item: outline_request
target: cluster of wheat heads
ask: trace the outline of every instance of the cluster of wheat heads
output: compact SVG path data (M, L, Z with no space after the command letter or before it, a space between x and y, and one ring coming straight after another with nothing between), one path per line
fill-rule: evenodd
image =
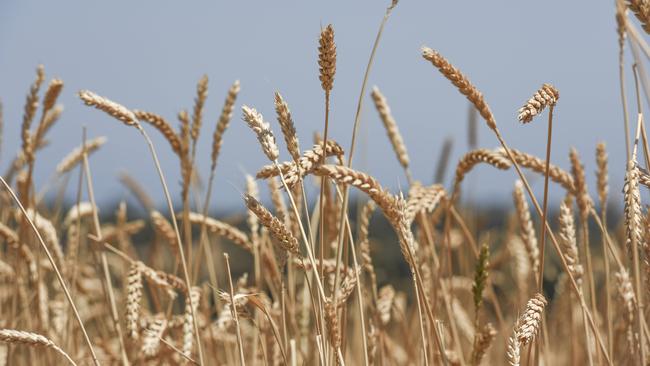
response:
M289 102L278 92L272 97L289 159L285 161L271 122L254 108L241 105L241 119L252 131L269 163L247 178L241 205L246 208L246 220L220 220L208 214L219 152L236 109L240 83L230 85L212 136L211 161L205 193L199 183L203 170L196 164L197 144L203 130L209 83L207 76L199 80L192 112L180 111L178 131L163 115L127 107L89 91L78 92L79 99L142 133L159 175L167 206L159 210L144 188L127 175L121 178L148 215L134 220L125 201L101 221L94 196L89 156L106 144L106 138L85 139L56 165L54 179L39 187L33 179L38 153L48 145L47 133L60 117L63 108L56 102L65 84L53 78L42 91L46 72L40 66L26 98L21 133L21 147L1 177L0 238L3 248L0 258L0 364L77 364L428 365L648 364L647 302L650 296L650 216L641 199L641 186L650 186L650 173L638 160L649 162L644 117L639 108L626 164L622 221L608 224L608 155L602 142L595 149L597 200L589 194L585 169L577 151L570 149L567 170L549 161L553 110L559 102L559 91L546 83L514 115L525 124L548 112L549 134L546 159L508 147L485 98L466 76L437 51L423 46L421 56L465 95L500 143L500 149L475 148L459 159L449 188L441 183L450 150L440 159L439 180L429 184L417 181L409 169L411 160L386 96L376 87L366 94L366 85L381 33L397 2L393 2L383 18L362 84L351 144L348 150L328 135L330 94L334 93L337 56L334 29L330 24L320 32L318 65L325 106L323 133L308 150L301 150ZM391 192L372 176L354 168L352 161L363 100L371 98L409 184L402 192ZM488 229L468 213L474 208L461 204L463 181L481 163L503 170L514 170L512 210L501 227ZM165 138L180 163L181 206L174 208L155 149L146 131L152 127ZM626 13L627 5L647 28L650 5L643 0L617 4L619 41L629 35L632 47L650 50ZM397 287L377 260L378 245L399 247L410 278ZM542 206L523 174L524 170L545 177ZM63 192L77 170L76 203L64 209ZM558 184L567 194L561 204L546 201L548 184ZM350 190L360 191L358 210L349 209ZM232 261L251 263L233 279ZM259 195L259 185L269 185L270 205ZM321 190L311 198L304 187L315 182ZM51 186L57 186L54 203L43 200ZM630 130L624 107L625 132ZM642 72L635 81L646 84ZM635 59L635 72L644 60Z

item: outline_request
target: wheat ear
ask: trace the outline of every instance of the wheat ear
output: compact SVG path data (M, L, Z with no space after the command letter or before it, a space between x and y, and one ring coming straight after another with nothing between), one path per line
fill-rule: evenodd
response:
M138 265L135 262L130 268L127 277L127 288L126 313L125 317L126 321L126 327L128 336L132 339L138 339L139 333L138 325L140 313L140 305L142 297L142 276Z
M481 92L470 82L468 78L441 55L432 49L427 47L422 47L422 56L433 64L447 79L451 81L453 85L457 87L460 93L466 96L469 101L474 105L486 122L489 128L493 130L498 130L495 119Z
M41 346L53 349L54 350L66 358L71 365L77 365L70 356L51 340L42 335L30 332L10 329L0 329L0 341L7 343L18 343L33 346Z
M540 263L539 255L539 248L538 243L526 198L523 191L523 183L517 179L513 195L515 205L520 226L520 236L526 248L531 266L534 274L536 278L538 276Z
M531 122L534 117L539 114L548 106L554 106L559 98L559 93L556 88L550 84L544 83L540 89L536 91L532 97L518 110L518 118L520 122L526 123Z
M275 108L279 124L284 137L287 149L294 161L298 161L300 157L300 149L297 134L291 114L289 107L287 103L279 92L276 92L274 96Z
M263 120L263 116L256 109L246 106L242 106L243 115L243 119L247 124L255 133L264 153L270 161L275 161L279 156L279 151L277 147L275 138L269 124Z
M376 86L372 90L371 95L377 110L383 123L391 143L399 161L403 168L408 170L409 166L409 156L404 142L400 133L396 122L392 115L386 99Z
M133 113L139 120L144 121L150 124L160 132L165 138L169 143L172 149L176 154L180 156L181 152L181 142L178 136L168 121L163 117L154 113L140 110L134 110Z
M106 137L101 136L89 141L85 142L85 152L84 150L84 146L80 146L76 148L66 155L56 167L56 172L59 174L64 174L74 168L78 164L82 161L84 152L89 155L97 150L106 143L107 140Z
M328 92L332 90L336 69L336 45L334 41L334 31L333 26L330 24L321 31L319 39L319 58L320 74L319 78L321 82L321 85L324 91Z
M271 214L259 201L249 194L245 194L244 200L248 209L258 217L262 225L266 227L274 238L278 241L283 249L295 255L300 255L299 245L298 241L287 227L276 217Z
M197 84L197 93L193 110L191 132L191 137L194 142L198 139L200 131L202 125L203 113L204 105L207 98L208 92L208 82L209 80L207 75L203 75Z
M519 342L525 345L534 340L541 325L544 309L547 304L546 300L542 294L537 293L529 300L523 313L519 320L519 325L516 331Z

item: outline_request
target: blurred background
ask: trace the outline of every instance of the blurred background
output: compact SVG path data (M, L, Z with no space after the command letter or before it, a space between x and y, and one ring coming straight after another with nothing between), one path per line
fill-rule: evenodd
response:
M361 0L320 2L278 1L215 2L139 1L84 2L0 1L0 99L5 107L1 165L4 170L20 147L20 125L25 97L38 64L44 64L47 78L59 77L66 83L60 100L65 106L63 117L49 134L51 145L37 155L36 178L41 186L52 174L58 161L81 142L82 126L86 126L89 137L106 136L109 142L90 159L96 192L102 204L130 197L117 178L121 171L133 175L162 206L163 194L148 151L139 133L82 104L75 94L80 89L89 89L130 107L157 112L176 124L176 114L182 109L191 110L198 80L204 73L209 76L209 93L198 157L198 171L209 174L211 136L229 86L238 78L242 86L231 126L226 133L213 194L213 205L221 210L243 209L238 187L244 187L244 173L254 174L266 161L252 132L241 122L241 104L256 107L280 134L273 107L273 91L280 91L290 104L303 149L311 147L313 132L322 130L324 116L323 93L318 79L317 42L321 27L333 23L338 53L337 71L332 97L331 136L348 150L358 94L374 38L388 1ZM568 150L576 146L586 166L590 188L594 189L595 144L605 140L610 154L611 200L619 202L625 164L623 122L618 80L618 50L613 1L549 1L542 4L531 1L443 2L402 0L387 23L368 86L378 85L388 100L408 148L416 179L431 183L444 139L453 139L452 158L444 184L449 188L457 160L468 150L468 102L419 53L424 44L439 51L466 74L484 94L507 141L514 147L544 157L546 137L546 117L524 126L516 120L517 110L545 81L554 84L562 95L555 111L552 162L568 169ZM362 117L361 142L354 166L373 175L394 191L407 184L368 93ZM483 205L510 204L515 172L483 167L475 170L465 184L473 200ZM152 132L169 183L178 198L179 163L166 143L157 132ZM496 148L497 140L479 119L478 147ZM631 102L634 94L631 70L626 71ZM533 187L541 198L543 181L536 176ZM564 193L552 186L551 197L556 200ZM74 197L75 186L68 187L69 197ZM309 186L309 194L315 195L318 188Z

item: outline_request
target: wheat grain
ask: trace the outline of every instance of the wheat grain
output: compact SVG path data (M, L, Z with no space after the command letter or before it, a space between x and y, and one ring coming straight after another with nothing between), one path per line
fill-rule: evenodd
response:
M179 137L174 130L168 121L163 117L157 114L150 112L139 110L133 110L134 115L140 120L146 122L150 124L155 128L163 135L170 145L172 149L177 155L181 156L181 142Z
M409 165L409 156L404 142L398 128L397 124L392 115L386 99L379 89L375 86L372 91L371 94L373 101L383 123L394 150L400 163L404 169L408 169Z
M198 139L200 131L202 125L203 113L204 105L207 98L208 90L208 79L207 75L203 75L199 81L197 85L197 93L193 110L191 132L191 137L194 142Z
M531 122L534 117L539 114L548 106L553 107L559 98L559 92L550 84L545 83L539 90L537 90L534 94L518 112L518 118L520 122L526 123Z
M274 161L278 159L279 154L274 135L270 129L270 125L263 120L263 116L256 109L246 106L242 106L243 115L243 119L255 133L264 153L270 161Z
M83 145L76 148L66 155L56 167L56 172L59 174L64 174L70 171L75 167L82 161L84 153L89 155L98 150L102 146L107 142L107 138L102 136L88 141Z
M0 341L7 343L17 343L32 346L43 346L52 349L67 359L70 364L75 365L76 364L69 355L51 340L42 335L30 332L10 329L0 329Z
M476 335L471 357L471 364L475 366L479 365L487 352L497 334L496 330L491 323L487 323Z
M134 126L138 125L138 121L134 113L125 107L106 98L100 96L88 90L82 90L78 92L79 98L83 101L85 105L93 107L102 111L119 120L129 126Z
M641 211L641 203L638 182L638 172L635 161L631 160L627 163L627 168L623 190L625 203L624 207L626 235L626 242L628 253L632 258L633 248L633 244L641 245L642 241L642 227L641 220L642 216Z
M128 336L132 339L138 339L139 335L139 330L138 325L140 314L140 310L142 295L142 277L139 266L136 264L132 264L127 275L127 285L126 290L127 294L126 307L126 313L125 317L126 321L126 327Z
M580 287L584 271L579 259L574 222L573 213L570 207L563 201L560 206L559 223L559 227L560 227L558 235L560 244L563 250L562 254L566 260L569 270Z
M292 189L299 182L301 178L309 174L313 173L314 169L321 163L323 154L322 144L315 144L312 149L305 151L298 161L299 170L296 166L295 162L284 162L278 165L284 176L288 186ZM325 152L327 157L331 156L335 156L342 160L344 152L341 146L333 140L328 140L326 146ZM263 166L256 174L256 179L266 179L272 177L278 176L278 170L273 164Z
M333 26L330 24L321 31L319 39L319 58L320 74L319 78L322 87L325 92L328 93L332 90L336 69L336 45L334 41L334 31Z
M646 33L650 33L650 3L646 0L628 0L627 2L628 6L632 11L641 24Z
M279 92L275 92L275 108L277 116L285 141L287 149L294 161L298 161L300 158L300 149L297 134L291 114L288 105Z
M542 294L537 293L529 300L524 311L519 320L519 325L516 331L519 342L525 345L534 340L540 327L545 306L547 305L547 301Z
M513 195L515 205L520 226L520 236L526 248L533 273L537 277L539 272L540 260L539 258L540 254L538 243L526 198L523 189L523 183L517 179Z
M229 125L231 120L235 102L240 89L240 84L238 80L236 80L229 89L227 96L213 134L213 139L211 155L212 166L211 170L215 170L217 158L221 149L222 142L225 131Z
M422 47L422 56L433 64L447 79L451 81L453 85L457 87L460 93L466 96L469 101L474 105L486 122L489 128L493 130L497 130L496 122L492 113L481 92L470 82L468 78L441 55L432 49L427 47Z
M245 194L244 198L247 208L259 218L261 224L268 229L270 233L279 243L284 250L296 255L300 255L299 245L298 241L284 224L276 217L271 214L259 201L249 194Z

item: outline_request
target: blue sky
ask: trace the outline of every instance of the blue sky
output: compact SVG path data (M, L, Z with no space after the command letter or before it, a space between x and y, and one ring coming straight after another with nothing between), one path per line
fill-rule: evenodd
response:
M52 173L57 162L81 140L81 126L87 126L89 137L108 136L108 144L91 159L95 187L102 203L129 196L116 177L122 170L134 175L162 204L162 193L151 159L139 133L83 105L74 94L80 89L90 89L130 107L154 111L174 122L177 111L192 108L196 82L205 72L211 80L197 167L207 176L212 132L229 85L238 78L242 87L231 128L227 131L219 163L213 203L221 208L242 207L236 186L244 186L243 172L253 173L266 162L253 135L240 119L242 103L258 108L279 134L273 108L273 91L281 91L291 108L303 147L310 146L313 132L323 128L323 96L317 73L317 40L321 25L334 24L338 54L337 72L332 96L331 135L347 149L365 65L387 1L360 0L321 2L291 1L251 1L229 2L205 1L124 1L98 2L4 1L0 3L0 96L5 110L5 128L1 162L3 169L20 146L19 131L24 99L37 64L44 63L48 78L58 76L66 82L61 101L66 107L62 118L50 135L51 145L37 156L37 174L40 184ZM618 82L616 26L613 1L534 1L444 2L403 0L396 8L386 28L368 86L378 85L388 100L410 153L415 178L430 183L443 139L454 138L453 163L467 150L467 101L419 55L422 44L438 50L465 73L486 96L504 136L513 147L544 156L546 127L545 118L523 126L516 121L516 111L543 82L551 82L562 93L555 114L552 162L568 169L568 148L576 146L584 160L591 189L595 186L594 148L597 142L606 141L610 154L612 194L619 194L622 185L624 165L624 140ZM364 140L354 165L376 177L393 190L406 183L367 92L362 124ZM467 186L484 203L510 199L515 173L482 168L473 173ZM173 191L177 194L179 166L170 149L158 134L152 133ZM479 131L479 146L493 149L498 143L482 122ZM533 186L541 197L542 180L536 179ZM633 84L628 67L628 85ZM555 198L562 193L553 188Z

